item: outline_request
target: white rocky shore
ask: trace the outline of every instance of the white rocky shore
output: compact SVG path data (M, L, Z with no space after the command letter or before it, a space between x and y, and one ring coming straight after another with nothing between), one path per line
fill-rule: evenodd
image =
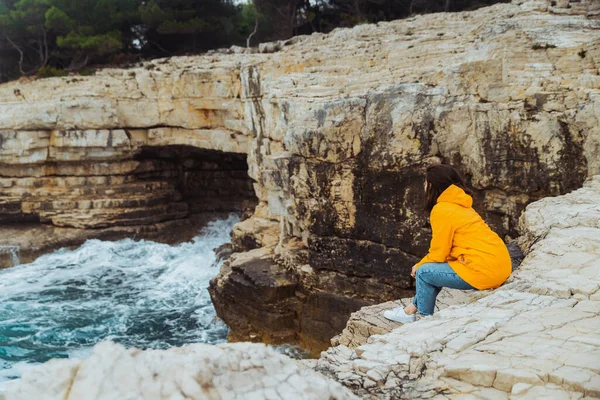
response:
M506 399L589 399L600 397L600 177L596 176L586 182L583 188L563 196L544 199L530 205L519 221L522 231L521 244L530 250L518 271L499 289L469 297L459 292L463 305L451 306L417 323L399 327L387 334L370 336L365 345L365 324L358 323L357 319L367 320L372 332L385 332L394 327L376 317L385 306L368 307L360 311L362 318L352 317L345 332L335 340L341 344L323 353L315 368L354 390L357 394L369 399L417 398Z
M217 345L196 344L167 350L129 350L110 341L96 346L92 355L86 360L53 360L26 373L22 380L10 387L4 395L0 394L0 400L160 400L196 400L239 399L255 400L270 399L311 399L350 400L358 398L340 384L330 380L262 344L240 343Z
M520 268L503 287L494 291L464 293L448 291L443 294L440 309L434 316L406 326L389 324L378 316L383 308L396 306L392 303L365 308L354 315L345 331L334 340L338 345L323 353L315 368L330 380L306 367L311 363L298 363L261 344L238 343L214 346L199 344L162 351L127 350L112 343L99 344L88 360L53 360L26 373L22 380L11 385L0 400L63 399L353 399L357 396L367 399L428 398L447 399L592 399L600 396L600 175L587 180L583 188L564 196L544 199L528 206L520 221L522 231L521 244L530 250Z

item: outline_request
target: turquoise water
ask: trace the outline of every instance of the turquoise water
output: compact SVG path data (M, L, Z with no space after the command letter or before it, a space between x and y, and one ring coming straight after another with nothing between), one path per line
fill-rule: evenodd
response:
M0 271L0 391L3 382L17 378L29 367L56 357L86 357L97 342L108 340L140 348L165 348L192 343L220 343L226 341L227 327L217 319L207 289L210 279L216 275L219 269L213 249L230 240L230 233L237 217L211 223L191 242L173 246L147 241L124 240L113 242L90 240L76 250L63 250L41 257L32 263Z

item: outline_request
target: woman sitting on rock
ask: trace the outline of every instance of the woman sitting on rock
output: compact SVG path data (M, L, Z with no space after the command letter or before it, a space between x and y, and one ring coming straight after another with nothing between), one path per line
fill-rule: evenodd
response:
M510 276L512 269L508 250L501 238L491 230L481 217L472 207L472 197L466 192L464 182L459 172L449 165L435 165L427 169L425 188L425 208L430 214L430 221L432 229L432 237L429 252L420 262L413 266L411 275L416 278L416 295L410 305L383 312L386 318L393 321L407 323L415 321L417 313L421 316L429 316L433 314L437 295L443 287L458 289L476 289L480 290L499 287Z

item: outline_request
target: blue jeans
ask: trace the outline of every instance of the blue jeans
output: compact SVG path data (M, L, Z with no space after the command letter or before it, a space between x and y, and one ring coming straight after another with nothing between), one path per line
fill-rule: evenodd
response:
M418 268L416 272L416 295L413 300L413 304L417 307L419 315L428 316L434 314L434 308L437 296L443 287L466 290L475 288L470 285L457 275L448 263L425 263Z

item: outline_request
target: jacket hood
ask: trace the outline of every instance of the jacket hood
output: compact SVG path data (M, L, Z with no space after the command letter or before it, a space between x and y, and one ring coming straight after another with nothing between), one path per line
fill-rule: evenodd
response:
M469 208L472 207L473 201L471 196L467 194L464 190L459 187L455 185L451 185L438 197L437 202L438 203L444 202L457 204L461 206Z

